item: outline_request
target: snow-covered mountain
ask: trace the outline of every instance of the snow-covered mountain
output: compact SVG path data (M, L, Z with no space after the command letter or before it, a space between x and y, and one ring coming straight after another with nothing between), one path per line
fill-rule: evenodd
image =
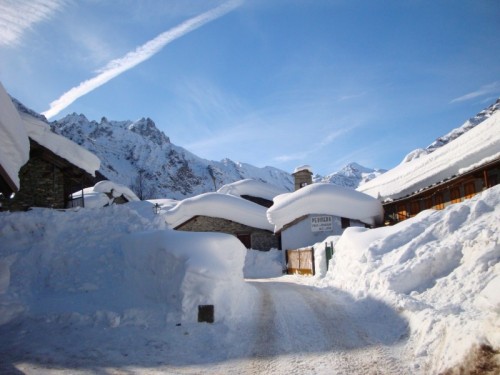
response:
M144 199L166 197L178 199L216 190L225 184L247 178L252 178L291 190L293 186L292 178L288 173L272 167L259 168L248 164L238 163L225 159L219 162L203 159L178 146L172 144L167 136L159 130L151 118L145 118L135 121L110 121L103 117L100 122L90 121L82 114L78 115L74 113L51 123L52 130L70 139L94 153L101 159L101 173L109 179L132 188L138 196Z
M104 117L99 122L89 120L82 114L73 113L60 120L49 123L54 132L72 140L98 156L101 161L100 173L106 178L129 187L142 199L165 198L181 199L199 194L216 190L222 186L243 179L250 178L261 181L289 190L293 190L293 178L291 174L273 167L258 168L249 164L236 162L229 159L218 161L211 161L201 158L182 148L171 143L169 137L159 130L151 118L145 118L135 121L111 121ZM350 163L339 171L326 176L314 175L313 182L326 182L355 189L361 184L381 174L384 170L366 168L356 163ZM45 117L26 107L14 98L12 98L18 110L46 122Z
M362 166L356 163L350 163L338 171L326 176L314 175L312 180L315 182L326 182L341 186L355 189L364 183L386 172L386 170L380 169L373 169Z
M420 148L412 151L404 157L401 163L405 163L418 158L423 155L429 154L465 133L484 121L500 110L500 98L494 103L466 121L464 124L459 127L454 129L445 135L438 138L424 149Z

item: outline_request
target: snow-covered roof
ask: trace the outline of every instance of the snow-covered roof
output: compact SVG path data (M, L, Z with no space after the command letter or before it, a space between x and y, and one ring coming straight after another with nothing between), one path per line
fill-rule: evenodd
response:
M303 170L310 172L312 175L312 167L308 165L303 165L295 168L293 174L298 173L296 172L305 171Z
M132 190L125 186L106 180L105 181L101 181L92 187L83 189L83 191L85 202L85 207L94 208L102 207L113 203L114 199L123 196L124 196L128 202L140 200ZM82 194L81 190L72 194L72 198L79 198ZM112 198L109 198L107 194L111 194Z
M266 215L266 208L242 198L230 195L217 193L207 193L183 200L167 212L166 216L166 220L169 225L174 228L196 216L204 216L220 218L229 220L253 227L272 231L273 227L268 221Z
M400 198L418 191L449 178L463 174L474 167L478 167L494 160L500 158L500 112L498 112L467 132L433 152L400 164L387 172L359 187L358 191L365 193L383 200Z
M373 225L382 221L383 217L383 209L381 203L376 199L358 191L326 183L318 183L306 186L294 192L278 196L274 200L274 205L268 209L267 214L269 221L275 225L275 231L281 230L283 226L302 216L312 214L321 214L332 215L352 219L359 220L369 225Z
M47 124L39 119L27 113L20 113L20 114L29 137L33 140L51 151L57 155L84 170L93 176L95 176L95 172L100 168L100 160L94 154L68 139L52 132Z
M279 187L260 181L252 179L244 179L233 183L222 186L218 191L218 193L225 194L236 196L240 196L245 195L257 197L266 199L271 200L276 196L287 192L287 190L281 187Z
M20 169L29 159L29 139L18 112L14 106L10 97L0 82L0 163L5 172L17 189L20 187L20 183L18 174Z

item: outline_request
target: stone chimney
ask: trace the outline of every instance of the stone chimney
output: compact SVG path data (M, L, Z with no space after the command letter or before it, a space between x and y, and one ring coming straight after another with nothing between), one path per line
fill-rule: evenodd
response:
M296 191L305 186L312 184L312 169L309 165L305 165L303 166L297 167L292 174L294 177L295 184L294 182L295 191Z

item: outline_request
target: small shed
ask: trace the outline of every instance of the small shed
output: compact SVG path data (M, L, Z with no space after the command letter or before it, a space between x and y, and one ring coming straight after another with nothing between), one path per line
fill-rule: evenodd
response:
M166 220L170 227L176 230L199 232L220 232L234 235L248 248L265 251L279 247L278 238L274 235L272 230L273 226L267 221L266 208L245 199L231 195L218 193L205 193L192 198L188 198L180 202L166 213Z
M92 187L86 188L71 194L71 201L68 203L72 206L81 206L89 208L95 208L108 206L114 204L122 204L134 201L138 201L140 200L132 190L125 186L108 180L104 180L99 182Z

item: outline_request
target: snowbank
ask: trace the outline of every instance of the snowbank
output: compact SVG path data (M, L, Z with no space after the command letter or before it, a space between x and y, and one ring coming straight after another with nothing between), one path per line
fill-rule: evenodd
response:
M296 219L309 214L322 214L338 216L358 220L370 225L374 225L382 221L383 217L383 211L382 206L379 201L367 195L354 190L330 184L322 183L318 183L306 186L294 192L278 196L274 200L274 205L268 209L267 214L269 221L275 225L275 232L279 231L284 225L289 223Z
M18 190L20 186L20 183L18 174L20 169L29 159L29 139L18 112L14 106L10 97L0 82L0 167L3 168L8 176L12 181Z
M132 279L137 280L136 289L156 302L170 301L173 297L180 305L182 313L182 321L196 322L199 305L214 305L216 321L242 319L253 299L253 288L243 281L243 266L245 261L246 249L236 237L220 233L193 233L164 230L131 234L123 239L123 246L127 265L127 269L131 269Z
M260 181L252 179L244 179L233 183L222 186L217 192L223 194L227 194L235 196L239 196L246 195L272 200L276 196L287 192L287 190L283 188L279 187Z
M327 276L317 283L322 286L332 286L346 290L360 298L369 295L379 298L392 305L408 318L411 326L411 341L407 346L414 351L414 368L425 373L438 373L460 362L474 344L487 344L495 348L500 348L500 299L498 291L500 280L500 185L462 203L453 205L442 211L425 210L415 217L394 226L368 230L363 228L347 228L335 246L335 252Z
M98 209L79 209L63 211L44 209L34 209L28 212L0 212L0 324L4 324L24 315L31 319L76 326L103 325L109 329L127 325L150 327L195 320L198 304L214 304L216 321L231 322L243 309L252 310L254 289L243 282L243 270L246 248L233 236L211 233L195 234L168 230L163 217L153 214L151 202L140 201Z
M383 200L400 198L451 177L466 172L472 165L479 166L491 160L492 156L498 157L500 148L500 112L497 112L469 131L431 153L426 155L419 154L417 159L412 155L394 168L359 187L358 191L365 193Z
M98 208L113 204L115 199L122 196L129 202L141 200L127 187L107 180L98 182L95 186L83 189L83 193L85 201L85 208ZM72 194L73 199L82 197L82 191L79 191Z
M246 255L244 268L243 270L245 278L267 278L278 277L283 274L282 257L282 251L276 249L272 249L268 251L264 251L248 249Z
M95 176L95 172L100 169L100 162L99 158L79 145L64 137L56 134L51 131L48 124L29 114L25 113L20 113L23 122L29 137L41 145L52 151L57 155L84 170L93 176Z
M179 202L175 207L167 211L166 220L169 225L174 228L192 218L199 215L214 217L230 220L253 227L273 231L273 226L267 221L266 212L266 208L250 201L235 196L217 193L205 193Z

